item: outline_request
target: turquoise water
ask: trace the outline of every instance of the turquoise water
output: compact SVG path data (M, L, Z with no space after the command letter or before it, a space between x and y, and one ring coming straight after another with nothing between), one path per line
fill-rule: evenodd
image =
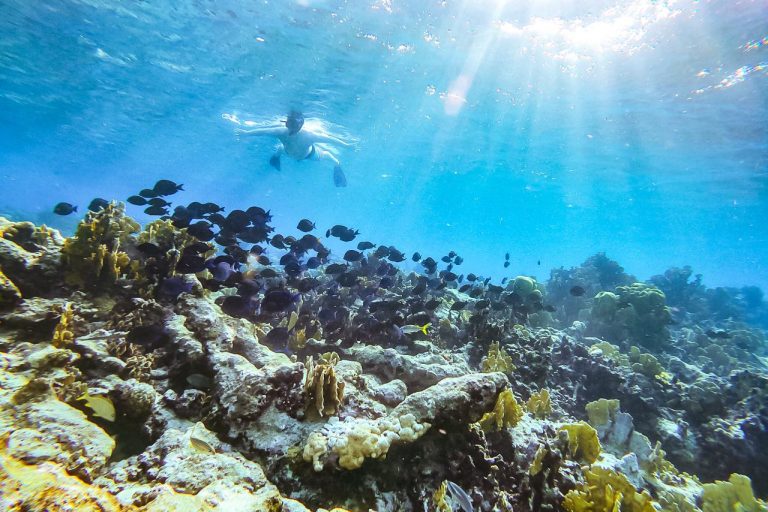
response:
M79 218L54 216L52 207L65 200L84 210L94 196L123 199L163 177L184 183L186 191L175 201L217 201L231 209L256 204L272 210L277 232L288 232L305 216L324 228L339 222L359 229L365 239L437 256L454 250L465 258L465 269L492 276L531 274L546 280L550 268L576 265L601 250L643 280L672 266L691 265L708 286L768 285L768 67L768 3L760 1L623 1L565 2L445 1L149 2L0 0L0 214L73 231ZM274 140L237 137L228 116L257 121L284 115L291 107L328 123L334 132L358 141L354 148L338 150L350 186L334 188L329 163L284 161L280 173L268 166ZM142 221L150 220L137 206L128 211ZM510 269L503 269L504 252L512 254Z

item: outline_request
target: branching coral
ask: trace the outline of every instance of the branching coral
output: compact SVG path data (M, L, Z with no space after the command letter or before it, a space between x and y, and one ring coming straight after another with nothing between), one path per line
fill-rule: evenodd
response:
M582 421L574 424L566 424L560 427L560 431L566 431L568 439L568 450L573 457L583 460L589 464L594 463L600 454L601 448L596 430L588 424Z
M97 287L95 286L114 284L129 266L130 257L119 249L133 242L133 234L139 231L139 225L125 214L123 205L112 203L99 212L89 212L84 220L80 223L74 236L65 240L61 251L65 272L65 281L71 285Z
M74 312L71 303L67 303L63 310L62 310L60 319L54 330L52 341L52 345L57 348L65 348L71 345L74 341L73 324Z
M494 372L499 372L506 373L514 371L516 368L512 361L512 359L503 347L501 347L498 341L496 341L491 343L487 356L481 362L482 371L487 373Z
M500 392L495 405L493 411L484 414L478 423L484 431L501 430L502 428L513 427L522 419L524 412L522 408L515 398L511 390L508 389Z
M321 417L337 414L343 400L344 388L344 382L338 382L333 366L340 360L337 353L326 353L321 356L316 365L310 355L306 360L306 375L304 383L304 389L307 410L316 410Z
M569 491L563 502L563 507L569 512L656 512L651 496L645 491L639 492L627 479L624 475L604 468L594 467L584 473L586 482L577 489Z

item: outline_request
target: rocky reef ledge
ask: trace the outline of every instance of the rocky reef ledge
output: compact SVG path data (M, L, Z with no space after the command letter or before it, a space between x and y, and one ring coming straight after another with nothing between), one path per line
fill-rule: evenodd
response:
M630 349L584 329L610 330L611 297L590 301L586 320L563 327L488 321L480 329L465 312L452 311L450 305L465 297L452 288L442 289L429 334L380 344L361 339L349 344L305 328L329 299L318 290L304 293L296 307L268 317L238 318L222 309L228 290L209 291L202 285L206 272L184 274L182 291L166 295L136 247L150 240L169 254L192 242L184 230L156 222L143 230L114 205L85 219L74 237L66 239L54 230L0 218L0 509L11 511L376 511L475 510L489 511L702 512L767 511L768 507L752 492L767 493L765 403L768 379L756 363L726 372L707 371L680 356L651 354L651 346ZM400 273L394 286L377 293L406 298L419 277ZM362 303L354 293L343 290L338 294L351 318ZM654 348L663 342L661 330L652 331ZM287 344L275 343L276 334L288 331ZM724 476L706 484L699 478L713 473ZM697 470L708 459L721 465ZM623 293L649 293L629 286ZM277 282L285 276L262 273Z

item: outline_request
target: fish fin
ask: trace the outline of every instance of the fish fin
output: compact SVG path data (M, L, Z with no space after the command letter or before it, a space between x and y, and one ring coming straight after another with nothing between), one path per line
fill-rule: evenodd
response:
M78 210L78 206L74 206L73 209L74 212L77 212Z
M431 325L431 322L429 322L427 323L421 327L421 331L422 331L424 335L428 335L427 330Z

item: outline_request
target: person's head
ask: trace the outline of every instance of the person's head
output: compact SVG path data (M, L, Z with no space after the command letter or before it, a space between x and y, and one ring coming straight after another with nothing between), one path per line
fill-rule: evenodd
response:
M303 115L299 112L291 111L288 116L285 125L289 131L289 135L297 134L301 129L304 123L304 119Z

